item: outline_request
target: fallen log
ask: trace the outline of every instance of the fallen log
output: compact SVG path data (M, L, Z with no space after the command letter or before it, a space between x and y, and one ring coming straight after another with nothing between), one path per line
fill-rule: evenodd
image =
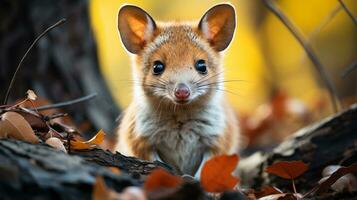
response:
M241 160L239 167L240 171L239 173L242 180L242 184L250 187L257 188L270 185L275 186L286 191L292 191L291 185L290 181L282 179L273 175L269 175L264 171L266 167L277 161L282 161L301 160L309 165L309 170L296 180L296 186L299 192L306 192L313 188L321 178L322 170L329 165L338 165L347 166L357 161L357 104L354 104L348 109L340 113L322 120L310 126L304 128L298 131L270 152L258 152L247 158Z
M114 154L109 151L104 151L100 149L94 149L90 150L79 150L71 152L71 154L79 156L90 162L93 162L102 166L112 167L116 167L124 171L137 177L143 175L147 175L154 169L158 167L163 168L170 172L174 173L172 168L168 165L164 163L157 161L151 162L138 159L139 158L125 156L117 152Z
M14 140L0 140L0 199L91 199L92 189L95 182L96 176L103 176L107 184L119 192L123 190L125 187L139 185L143 182L140 175L145 175L158 166L160 166L170 170L166 165L144 161L134 158L127 157L97 149L79 152L74 155L69 155L48 146L44 144L36 145ZM104 166L117 166L124 172L119 175L114 173ZM84 159L80 157L76 155L81 155Z
M143 161L136 158L124 156L118 153L114 154L110 152L99 149L76 151L66 154L50 147L45 144L36 145L14 140L0 140L0 193L2 199L48 199L52 198L63 199L90 199L96 176L103 176L108 186L120 192L127 186L138 185L142 184L143 177L156 167L162 167L170 171L170 167L159 162L153 162ZM239 165L241 172L240 178L242 186L256 189L263 186L274 185L287 192L291 191L290 182L265 173L263 169L277 161L301 160L309 164L309 170L295 181L299 193L303 193L313 188L321 177L321 172L327 165L336 164L347 165L356 162L357 140L357 104L352 106L347 110L323 120L311 126L302 129L285 141L271 152L263 153L258 153L248 158L242 159ZM338 198L351 199L357 194L337 194L329 193L320 198L327 198L334 199ZM188 197L183 187L166 199ZM187 188L196 188L193 193L200 199L202 195L202 190L194 184L186 183ZM109 170L106 166L118 167L124 173L116 174Z

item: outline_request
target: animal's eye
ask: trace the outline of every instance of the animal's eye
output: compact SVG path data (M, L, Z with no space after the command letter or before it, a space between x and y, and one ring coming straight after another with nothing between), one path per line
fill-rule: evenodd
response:
M202 74L206 74L207 73L207 69L206 65L205 60L199 59L201 60L196 61L195 66L196 70L200 73Z
M160 61L154 61L153 68L153 74L155 75L159 75L163 73L165 68L165 65Z

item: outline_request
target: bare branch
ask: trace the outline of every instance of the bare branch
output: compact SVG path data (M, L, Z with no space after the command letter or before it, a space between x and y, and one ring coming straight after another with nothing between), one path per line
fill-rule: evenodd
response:
M95 93L79 98L64 102L53 104L41 106L30 109L32 110L36 110L38 111L52 109L64 107L69 106L75 104L81 103L87 101L88 101L96 97L97 95L98 94Z
M355 17L354 16L352 12L351 11L343 1L344 0L338 0L341 5L346 12L352 20L357 27L357 18Z
M311 33L307 38L308 43L309 42L313 41L320 32L326 27L339 12L343 8L341 8L340 4L337 3L336 5L330 12L321 22Z
M341 79L342 78L348 77L346 76L348 75L354 70L357 68L357 60L355 60L355 61L346 67L343 71L341 75Z
M3 104L7 104L7 103L11 89L12 89L16 76L24 60L37 42L45 35L51 30L56 27L62 24L67 20L63 18L51 26L49 27L36 38L27 50L26 52L20 61L13 75L9 85L4 99Z
M272 1L273 0L263 0L263 1L267 7L274 15L280 19L280 20L288 29L297 40L303 48L314 65L320 77L326 86L329 92L330 97L333 107L334 111L336 112L338 111L340 107L340 103L337 94L336 90L332 82L329 78L327 72L326 72L324 67L313 50L309 43L305 40L303 36L292 23L285 15Z

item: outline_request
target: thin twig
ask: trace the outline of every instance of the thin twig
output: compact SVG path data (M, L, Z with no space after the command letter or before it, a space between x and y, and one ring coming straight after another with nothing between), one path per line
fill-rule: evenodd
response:
M91 100L92 99L96 97L97 95L98 94L95 93L79 98L64 102L53 104L41 106L33 108L30 110L35 110L39 111L58 108L69 106L75 104L80 103Z
M352 12L351 11L343 1L344 0L338 0L341 5L352 20L357 27L357 18L355 17L354 16Z
M294 179L291 179L294 193L296 194L297 192Z
M27 50L26 52L20 61L12 77L11 81L9 85L4 99L3 104L7 104L7 103L11 89L12 89L16 76L24 60L37 42L45 35L51 30L56 27L62 24L67 20L63 18L48 28L37 37L30 46Z
M48 116L44 116L47 118L44 120L48 121L54 119L68 116L68 113L58 113Z
M313 41L320 32L326 27L339 12L342 8L341 8L340 4L337 3L336 5L331 11L321 22L309 35L307 38L308 43L309 42Z
M341 78L344 78L354 70L357 69L357 60L356 60L344 69L341 75Z
M338 2L336 5L330 12L319 24L307 37L306 41L311 44L313 43L316 38L322 31L342 9L341 5ZM306 59L309 59L305 56L307 55L305 53L303 56L302 54L301 62L304 63L305 63Z
M330 98L331 99L334 111L336 112L338 111L340 107L340 103L334 86L332 82L329 78L327 73L324 68L324 67L320 61L310 45L304 38L302 35L292 23L278 7L270 0L263 0L263 1L269 10L280 19L280 20L289 30L292 34L297 40L303 48L307 54L311 61L312 61L322 80L325 84L329 92Z

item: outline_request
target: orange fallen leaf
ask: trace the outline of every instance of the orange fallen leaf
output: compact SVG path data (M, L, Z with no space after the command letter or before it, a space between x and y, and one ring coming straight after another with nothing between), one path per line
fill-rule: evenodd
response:
M238 184L239 180L237 177L232 176L232 172L236 169L239 159L238 155L234 154L235 155L226 155L216 156L207 161L204 165L201 172L201 184L205 191L215 193L220 193L229 190L231 190Z
M103 178L104 177L98 176L97 175L96 180L93 190L92 197L93 200L119 200L119 194L116 192L112 190L107 187Z
M153 170L147 178L144 184L144 190L147 192L151 192L156 190L174 188L178 187L182 182L182 178L178 176L172 175L165 170L161 168L160 168Z
M276 175L282 178L289 179L293 179L299 176L308 170L308 165L301 161L280 161L282 162L277 162L267 167L265 171L268 173Z
M3 114L2 114L0 118L0 138L12 138L36 144L39 143L39 139L38 139L30 125L25 119L24 117L19 114L15 112L7 112Z
M119 193L114 190L107 187L104 180L102 176L97 176L96 179L93 190L92 197L93 200L147 200L147 199L144 192L141 188L135 186L131 186L127 187L120 193Z
M100 130L96 135L89 140L87 141L82 141L74 140L70 142L71 146L71 149L77 150L86 149L90 149L95 147L96 146L101 144L104 140L105 134L103 130Z
M119 175L120 174L122 173L120 169L117 167L109 166L111 167L108 167L109 170L114 173Z
M88 139L87 143L98 145L101 144L104 140L105 134L103 130L101 130L103 129L99 130L97 134L89 140Z

